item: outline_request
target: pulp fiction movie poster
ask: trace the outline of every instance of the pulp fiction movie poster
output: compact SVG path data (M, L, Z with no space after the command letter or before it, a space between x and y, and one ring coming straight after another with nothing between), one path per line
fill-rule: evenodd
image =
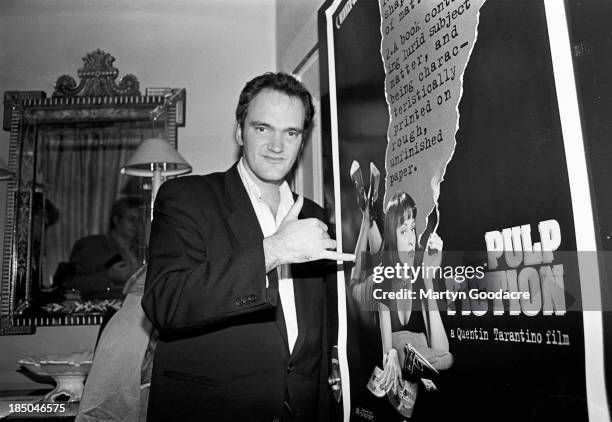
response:
M329 137L334 175L326 174L328 207L334 213L338 240L344 252L356 252L358 261L339 275L346 301L346 331L339 349L346 356L347 367L343 376L347 418L354 421L433 420L588 420L583 320L585 271L579 270L574 213L544 2L531 0L459 0L429 1L407 0L352 0L329 3L322 9L328 66L322 73L329 83ZM590 282L599 283L596 268L588 274Z

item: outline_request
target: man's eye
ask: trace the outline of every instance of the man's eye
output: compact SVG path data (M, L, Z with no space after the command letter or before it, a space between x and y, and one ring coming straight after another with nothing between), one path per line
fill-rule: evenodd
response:
M263 126L256 126L255 129L256 132L260 133L264 133L266 130L267 129Z
M290 137L296 137L298 134L298 132L294 131L289 131L288 134Z

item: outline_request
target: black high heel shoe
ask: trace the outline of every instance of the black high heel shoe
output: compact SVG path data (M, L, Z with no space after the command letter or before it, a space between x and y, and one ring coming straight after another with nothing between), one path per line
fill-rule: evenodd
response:
M361 210L365 211L368 201L366 197L362 174L359 163L357 161L353 161L350 171L350 176L353 181L356 192L358 205Z
M380 177L380 173L374 163L370 162L370 182L368 195L367 200L369 211L371 218L374 218L375 214L374 205L378 198L379 187Z

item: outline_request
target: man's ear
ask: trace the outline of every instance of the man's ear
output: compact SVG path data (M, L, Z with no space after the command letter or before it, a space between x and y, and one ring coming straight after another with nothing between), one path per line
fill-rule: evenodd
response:
M240 146L243 146L244 144L242 138L242 129L240 123L238 123L236 124L235 135L235 139L236 143Z

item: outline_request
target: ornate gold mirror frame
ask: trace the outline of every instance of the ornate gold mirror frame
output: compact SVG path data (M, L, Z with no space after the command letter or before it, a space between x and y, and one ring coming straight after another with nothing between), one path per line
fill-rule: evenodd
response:
M15 177L8 182L7 189L2 268L2 277L0 287L0 335L33 333L36 326L99 324L107 309L120 307L121 300L91 299L87 300L55 294L54 299L41 300L47 290L59 289L48 275L44 281L40 273L45 252L45 234L49 218L47 204L48 181L41 174L41 167L48 149L42 147L51 131L77 130L81 133L102 127L119 127L130 132L137 139L136 143L150 137L164 137L175 149L177 144L177 127L184 126L185 89L147 88L144 95L140 94L138 78L129 74L116 81L120 71L113 66L114 57L99 49L83 57L84 65L78 70L79 84L69 75L58 77L52 97L47 97L43 91L8 91L4 93L4 130L10 131L8 164ZM72 148L81 148L80 141L72 139ZM61 145L63 137L54 138L55 145ZM143 180L134 177L142 192ZM124 162L112 163L119 170ZM58 209L59 216L66 210ZM98 142L108 142L108 137Z

